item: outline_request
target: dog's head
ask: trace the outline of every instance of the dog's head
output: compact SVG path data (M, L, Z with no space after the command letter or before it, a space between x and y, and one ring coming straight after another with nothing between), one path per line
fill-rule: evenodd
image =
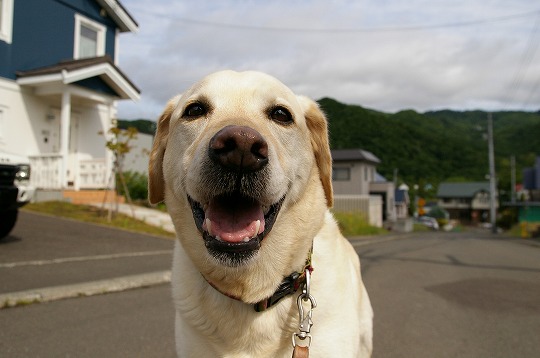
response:
M215 271L207 266L240 268L254 263L260 255L291 255L288 251L307 247L322 224L322 217L326 208L332 206L331 161L325 117L315 102L295 94L276 79L261 73L223 71L209 76L169 102L159 121L149 166L149 197L151 204L165 200L181 241L195 263L202 262L200 270ZM282 257L274 257L270 260L289 260Z

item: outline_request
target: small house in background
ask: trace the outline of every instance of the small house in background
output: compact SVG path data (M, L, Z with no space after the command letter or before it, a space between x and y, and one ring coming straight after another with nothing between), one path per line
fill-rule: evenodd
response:
M333 165L332 177L334 194L339 195L369 195L370 191L370 183L375 181L376 166L380 163L380 159L370 152L360 149L345 149L341 150L331 150Z
M389 187L386 182L377 184L377 177L376 166L380 163L380 159L376 157L373 153L360 149L344 149L342 150L332 150L333 169L332 178L334 194L334 211L359 212L365 215L369 223L374 226L382 227L385 220L391 219L395 218L394 199L394 188L392 183Z
M409 206L410 204L409 189L408 185L402 184L395 191L395 203L396 219L406 219L409 215Z
M490 200L490 187L489 182L463 182L459 183L440 183L437 194L438 202L438 206L448 211L450 218L470 223L489 222ZM498 202L495 206L498 207Z

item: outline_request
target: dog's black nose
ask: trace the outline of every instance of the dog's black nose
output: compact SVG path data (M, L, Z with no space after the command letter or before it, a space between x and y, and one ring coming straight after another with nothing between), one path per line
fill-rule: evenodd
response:
M246 172L254 172L262 169L268 162L268 147L267 143L260 133L254 129L246 126L236 126L232 125L223 128L214 135L210 141L209 146L209 155L212 160L223 167L237 171Z

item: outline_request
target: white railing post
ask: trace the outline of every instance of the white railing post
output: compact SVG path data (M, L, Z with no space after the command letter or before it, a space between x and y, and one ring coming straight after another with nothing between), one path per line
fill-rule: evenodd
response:
M61 132L60 143L60 153L62 157L62 167L60 177L62 188L67 185L67 170L68 162L69 140L70 123L71 109L71 94L67 91L62 92L61 113L61 123L60 128Z

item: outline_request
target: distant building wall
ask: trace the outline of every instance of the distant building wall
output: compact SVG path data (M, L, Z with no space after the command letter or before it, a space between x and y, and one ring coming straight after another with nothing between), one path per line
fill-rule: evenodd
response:
M334 163L333 167L335 172L341 170L343 174L348 171L349 177L334 175L333 182L333 189L335 194L342 195L369 195L370 189L370 182L374 180L374 175L375 169L372 164L358 162L354 163Z
M153 142L153 136L148 134L138 133L137 138L132 140L129 144L133 147L126 156L124 163L124 171L132 171L141 173L148 174L148 169L149 155Z
M524 188L528 190L540 190L540 157L537 157L535 167L529 168L524 169L523 174Z

